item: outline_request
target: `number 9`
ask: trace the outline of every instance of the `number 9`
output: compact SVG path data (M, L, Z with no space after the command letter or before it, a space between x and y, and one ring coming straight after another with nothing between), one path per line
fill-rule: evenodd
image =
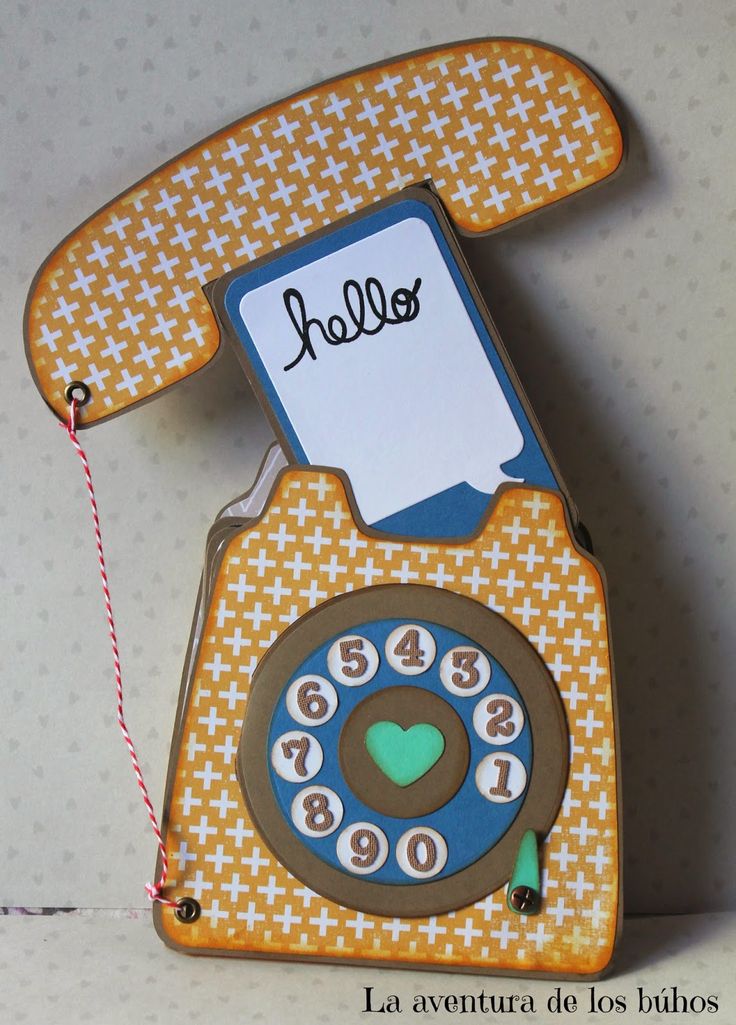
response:
M343 867L353 874L366 875L373 873L382 867L386 860L389 848L387 837L379 827L367 822L358 822L347 827L339 836L336 849L339 860Z

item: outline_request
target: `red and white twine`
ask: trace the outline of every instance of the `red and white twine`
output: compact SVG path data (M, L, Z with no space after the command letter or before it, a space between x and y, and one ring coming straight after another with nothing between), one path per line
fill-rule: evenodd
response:
M104 555L97 504L88 460L76 434L76 417L79 404L78 400L72 396L69 407L69 416L67 422L58 424L64 429L77 452L83 467L86 485L90 501L105 608L113 656L117 701L117 721L128 749L136 778L160 852L162 871L157 883L146 883L145 888L150 900L172 907L177 907L177 903L164 897L163 892L168 876L168 856L157 818L144 781L133 741L127 728L124 717L122 676L118 645L112 609L109 585Z

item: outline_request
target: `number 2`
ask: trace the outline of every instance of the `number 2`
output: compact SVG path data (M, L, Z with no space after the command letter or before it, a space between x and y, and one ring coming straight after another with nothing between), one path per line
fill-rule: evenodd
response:
M501 698L497 698L487 701L486 710L490 717L486 725L486 732L489 737L503 736L508 737L514 733L515 726L512 720L514 712L513 706L509 700Z

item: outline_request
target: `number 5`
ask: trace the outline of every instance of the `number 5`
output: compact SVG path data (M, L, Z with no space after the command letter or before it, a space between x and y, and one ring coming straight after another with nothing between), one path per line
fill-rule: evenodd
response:
M363 685L373 678L379 666L379 656L374 644L367 638L356 635L344 635L333 643L328 651L327 662L329 672L336 681L350 687Z
M342 671L344 675L353 679L362 677L368 669L368 660L363 653L364 642L360 637L355 639L345 640L340 642L340 654L343 664ZM350 667L350 662L355 663L355 667Z

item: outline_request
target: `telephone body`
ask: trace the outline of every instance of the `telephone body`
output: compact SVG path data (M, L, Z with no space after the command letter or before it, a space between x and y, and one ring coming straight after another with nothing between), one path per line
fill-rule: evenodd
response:
M320 85L240 121L172 160L92 217L57 248L36 275L26 309L26 345L33 376L50 409L63 418L71 393L81 396L80 427L92 426L154 397L212 362L223 344L232 344L277 434L251 490L221 510L210 533L174 730L163 825L173 866L168 894L187 912L154 905L155 926L167 944L189 952L395 965L466 971L598 977L610 963L621 919L619 767L613 670L603 570L585 545L575 506L462 256L455 233L487 233L611 177L624 160L623 138L610 99L591 72L560 51L525 41L488 38L415 54Z

